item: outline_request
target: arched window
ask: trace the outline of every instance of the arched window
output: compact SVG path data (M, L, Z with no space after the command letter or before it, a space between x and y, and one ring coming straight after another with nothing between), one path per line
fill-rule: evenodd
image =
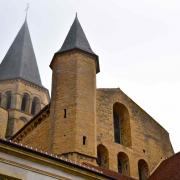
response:
M131 136L130 123L129 114L127 109L123 104L119 103L115 103L113 106L113 115L114 133L114 141L117 143L121 144L125 146L131 146Z
M99 146L98 144L97 151L97 163L100 167L109 168L109 157L107 148L101 144Z
M145 160L142 159L138 161L138 168L139 176L139 180L147 180L149 176L149 170L148 165Z
M21 120L25 123L29 122L28 121L26 117L20 117L20 121Z
M37 114L40 110L41 109L40 105L40 101L39 98L35 97L34 97L32 102L31 113L33 115Z
M24 94L22 98L21 111L29 113L27 112L29 112L29 108L30 98L29 94L25 93Z
M5 94L6 98L5 107L6 109L10 109L11 108L12 100L12 95L11 91L7 91Z
M118 153L117 159L118 161L117 160L118 164L118 172L124 175L129 176L130 175L129 160L128 156L124 153L122 152Z

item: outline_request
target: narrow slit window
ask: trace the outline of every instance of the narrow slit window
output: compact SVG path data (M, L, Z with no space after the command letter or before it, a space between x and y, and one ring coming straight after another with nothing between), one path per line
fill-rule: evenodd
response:
M83 136L83 145L87 144L86 143L86 136Z
M64 109L64 118L68 117L67 116L67 111L68 110Z

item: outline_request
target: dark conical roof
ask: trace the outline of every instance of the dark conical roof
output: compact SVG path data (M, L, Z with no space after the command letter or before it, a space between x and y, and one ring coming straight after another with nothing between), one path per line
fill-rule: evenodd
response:
M70 50L76 48L80 49L89 53L94 54L94 53L91 48L84 32L81 26L77 17L78 16L76 16L74 21L72 25L64 42L61 48L58 52L62 52Z
M27 23L26 19L25 21L17 35L15 39L4 58L0 66L0 80L6 80L20 78L26 80L39 86L43 86L42 85L37 64L36 59L33 48Z
M75 19L69 31L63 44L61 48L57 53L61 53L69 51L74 49L78 49L95 56L96 58L96 64L97 72L99 72L99 64L98 57L92 50L84 32L76 15Z

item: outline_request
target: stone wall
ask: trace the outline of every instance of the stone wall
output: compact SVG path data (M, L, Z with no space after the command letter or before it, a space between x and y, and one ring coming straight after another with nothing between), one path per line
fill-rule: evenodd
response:
M5 111L5 109L0 107L0 137L3 137L4 138L6 134L7 123L8 121L7 122L8 118L8 113L6 109Z
M118 158L125 158L129 163L125 166L126 170L125 174L138 179L138 162L143 160L148 166L148 172L149 174L154 170L161 160L171 156L174 153L169 139L169 135L166 130L162 127L140 107L128 97L119 89L97 89L96 94L96 124L94 127L97 133L96 140L92 141L87 147L92 144L92 149L101 144L107 149L108 162L108 166L110 170L118 171ZM63 113L56 108L56 113L59 113L58 125L61 131L58 131L54 137L51 126L53 119L48 116L43 118L43 112L22 131L18 136L23 138L18 142L35 147L36 148L63 156L74 161L96 164L87 148L87 153L82 153L82 149L76 152L71 152L69 147L75 143L77 143L76 139L67 139L62 141L60 134L65 134L69 131L65 123L70 123L74 120L70 118L73 111L68 111L67 115L68 119L64 119ZM113 113L113 107L114 103L119 103L126 107L128 114L128 118L124 119L130 121L124 125L129 127L124 129L123 134L127 134L129 139L124 139L129 143L115 143L114 138ZM59 146L59 151L55 152L51 147L52 145L52 137L61 143ZM81 124L74 124L74 132L79 131L79 133L89 128L88 124L84 122L87 125L81 129ZM65 150L69 153L58 153ZM91 134L89 133L87 138L91 138ZM51 117L54 112L51 108ZM38 120L42 115L42 120L38 121ZM31 130L32 125L36 126ZM71 125L73 129L73 124L71 124ZM15 140L17 142L17 136ZM83 146L82 144L78 146Z
M8 109L9 113L8 120L7 128L8 132L6 134L7 137L9 137L16 133L25 123L33 117L31 113L32 102L34 97L38 97L40 100L40 105L41 109L46 105L49 103L49 95L48 91L44 88L39 87L33 84L20 79L16 79L14 80L9 80L1 81L0 84L0 90L1 100L0 105L5 108L6 108L6 91L10 91L12 95L10 108ZM22 100L24 93L30 94L29 95L30 99L28 100L29 102L29 107L27 111L22 111L21 108Z
M27 145L31 147L36 148L40 151L40 150L44 151L48 151L48 145L49 147L48 140L49 126L50 128L49 122L50 124L49 116L41 118L42 117L37 117L30 125L25 128L23 133L21 133L25 136L19 141L17 139L14 141L22 143L23 145Z
M75 50L70 52L62 54L57 54L54 58L51 64L51 67L53 71L52 86L52 96L50 114L51 120L52 152L58 154L65 154L69 153L71 154L75 153L76 160L81 161L80 157L83 153L85 156L81 158L94 159L95 163L96 151L96 120L95 116L96 110L96 66L94 57L78 50ZM64 115L66 110L66 116Z
M119 152L123 152L127 155L129 159L130 169L130 175L133 177L138 178L138 161L141 159L145 160L148 165L150 173L163 158L171 156L173 154L173 150L170 142L169 135L165 129L163 128L151 117L141 108L128 97L118 88L116 89L97 89L97 144L102 144L108 149L109 155L109 168L113 170L118 171L117 162L117 157ZM113 104L117 102L122 104L128 109L130 120L131 142L131 146L126 146L114 142L113 112ZM129 131L127 128L125 131Z

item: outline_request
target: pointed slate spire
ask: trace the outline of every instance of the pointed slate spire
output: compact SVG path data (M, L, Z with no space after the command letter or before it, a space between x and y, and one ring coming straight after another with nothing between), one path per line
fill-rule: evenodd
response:
M25 21L17 35L15 39L4 58L0 66L0 80L6 80L19 78L25 80L26 80L39 86L43 86L42 85L37 64L32 44L28 27L27 21L25 18Z
M57 53L61 53L69 51L74 49L78 49L95 56L96 58L96 64L97 74L100 71L99 68L98 56L93 52L88 41L84 32L77 17L77 13L76 12L76 16L74 21L71 27L63 44L61 48Z

